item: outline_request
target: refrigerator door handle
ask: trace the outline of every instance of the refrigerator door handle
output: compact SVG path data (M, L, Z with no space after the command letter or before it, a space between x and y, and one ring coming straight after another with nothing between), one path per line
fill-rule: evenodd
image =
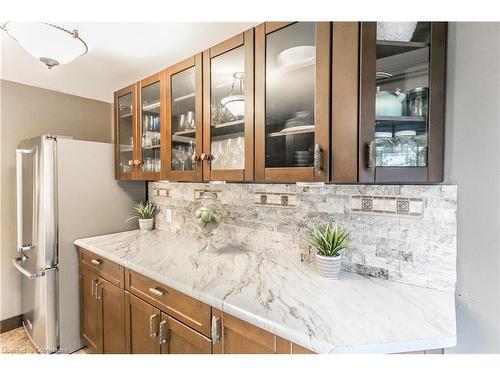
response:
M17 246L19 252L23 251L30 250L34 248L32 238L30 243L24 243L23 232L23 167L23 155L34 155L34 149L16 149L16 175L17 185L16 183L17 191Z
M37 270L33 272L23 267L22 264L24 262L28 259L26 256L21 256L16 258L12 259L12 262L15 267L24 275L30 279L34 279L39 278L45 276L45 270Z

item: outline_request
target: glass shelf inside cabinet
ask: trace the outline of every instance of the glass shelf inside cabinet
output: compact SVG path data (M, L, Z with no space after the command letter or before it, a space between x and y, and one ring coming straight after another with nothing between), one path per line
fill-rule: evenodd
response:
M194 171L195 165L190 158L195 154L196 143L196 123L195 102L195 67L192 67L171 76L171 132L172 137L171 152L171 171Z
M132 92L118 98L118 115L119 127L118 131L119 137L119 169L120 173L132 173L132 166L129 165L129 161L133 159L133 125L132 118L133 108L132 104L133 98Z
M160 101L160 82L156 82L141 89L141 147L142 161L141 168L142 172L151 173L159 173L161 168L160 137L161 132Z
M244 139L245 111L245 78L244 47L240 46L211 59L211 127L210 131L211 141L211 170L239 170L244 169L245 144Z
M311 22L299 22L270 33L266 37L266 118L265 122L266 136L266 167L312 167L315 136L315 69L316 63L315 24Z
M430 38L430 22L385 23L380 21L377 25L376 63L375 132L376 166L383 167L427 167L429 82Z

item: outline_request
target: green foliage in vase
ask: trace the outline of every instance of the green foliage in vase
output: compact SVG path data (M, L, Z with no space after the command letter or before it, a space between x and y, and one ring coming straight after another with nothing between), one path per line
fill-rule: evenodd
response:
M308 237L308 242L316 251L320 255L330 257L334 257L338 256L351 244L350 233L348 232L339 225L331 223L327 223L319 226L314 226Z
M204 234L209 235L213 233L219 226L222 219L222 214L218 212L211 210L208 208L203 206L196 210L195 215L196 223L200 229Z
M155 204L152 202L148 201L146 202L139 202L132 207L132 214L133 216L126 220L141 219L153 219L157 209Z

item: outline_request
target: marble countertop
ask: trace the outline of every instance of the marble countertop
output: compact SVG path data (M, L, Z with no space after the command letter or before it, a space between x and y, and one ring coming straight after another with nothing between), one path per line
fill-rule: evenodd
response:
M456 345L455 301L454 294L346 272L342 272L338 280L328 280L318 275L311 265L302 262L285 251L281 253L257 252L234 248L223 248L214 253L200 252L203 242L199 239L177 235L164 231L141 232L137 230L76 240L75 244L219 309L284 338L319 353L383 353L400 352L449 347Z

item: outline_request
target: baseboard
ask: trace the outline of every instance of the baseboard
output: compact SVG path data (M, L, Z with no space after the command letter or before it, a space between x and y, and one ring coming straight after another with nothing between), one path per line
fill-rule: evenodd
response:
M22 326L22 315L18 315L7 319L0 321L0 333L2 333L18 328Z

